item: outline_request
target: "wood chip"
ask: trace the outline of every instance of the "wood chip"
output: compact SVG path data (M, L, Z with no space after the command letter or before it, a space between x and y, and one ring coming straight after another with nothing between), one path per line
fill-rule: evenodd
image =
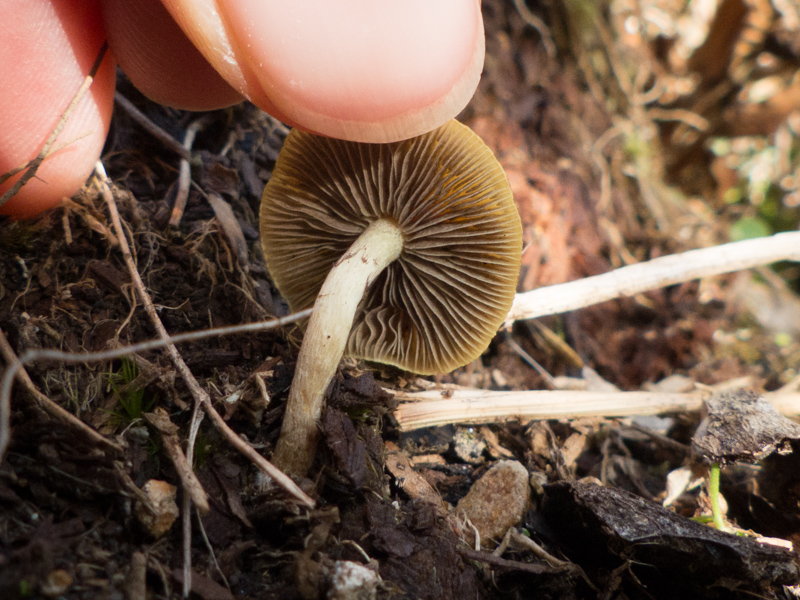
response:
M397 484L409 497L429 503L446 513L445 504L436 489L421 475L415 471L407 455L393 442L386 442L387 455L386 462L386 467L395 479Z

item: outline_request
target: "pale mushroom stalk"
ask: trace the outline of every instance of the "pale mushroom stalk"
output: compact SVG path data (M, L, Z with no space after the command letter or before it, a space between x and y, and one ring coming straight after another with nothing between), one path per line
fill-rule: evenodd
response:
M378 275L401 254L403 243L403 235L396 225L388 219L380 219L368 226L342 258L337 261L324 281L314 305L314 312L310 318L299 355L279 440L272 458L278 467L291 474L307 473L313 460L319 435L317 423L321 416L325 395L346 347L356 312L365 292Z
M389 144L367 144L326 138L296 130L289 133L263 195L260 216L262 246L270 275L293 311L315 306L301 349L282 431L273 457L277 465L293 476L305 476L313 461L325 395L342 355L379 362L421 374L447 373L477 358L487 347L512 304L520 266L522 227L505 173L486 145L468 127L454 121L424 135Z

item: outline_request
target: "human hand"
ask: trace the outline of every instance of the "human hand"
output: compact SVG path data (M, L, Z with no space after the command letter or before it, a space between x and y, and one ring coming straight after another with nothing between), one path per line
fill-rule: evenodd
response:
M36 155L89 70L106 37L113 54L134 84L154 101L191 110L207 110L232 105L245 98L286 123L326 135L359 141L384 142L407 138L435 128L457 114L471 98L482 70L484 43L479 0L397 0L388 3L369 0L141 0L5 0L0 3L0 22L5 24L0 37L0 174L22 165ZM16 196L0 208L0 213L20 218L32 217L80 189L101 151L108 129L113 102L114 60L108 54L89 91L72 114L54 147L36 175ZM0 195L13 184L16 177L0 185Z

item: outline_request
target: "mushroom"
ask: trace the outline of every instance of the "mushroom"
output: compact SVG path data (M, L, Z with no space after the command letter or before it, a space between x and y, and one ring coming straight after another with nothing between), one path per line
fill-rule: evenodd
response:
M521 224L504 171L486 145L467 127L453 120L430 133L396 143L372 144L342 141L293 130L287 138L262 198L260 218L262 245L273 280L294 311L314 306L299 355L281 432L273 457L275 464L293 476L305 476L314 458L324 396L343 354L391 365L420 374L446 373L477 358L489 344L512 304L521 262Z

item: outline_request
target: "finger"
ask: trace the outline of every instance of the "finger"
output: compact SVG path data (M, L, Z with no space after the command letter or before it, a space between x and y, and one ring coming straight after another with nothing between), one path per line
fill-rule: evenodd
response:
M3 0L0 4L0 23L4 23L0 51L0 174L20 166L36 156L91 68L104 41L97 2L86 0ZM101 152L108 129L113 102L114 64L112 57L107 55L90 89L72 114L53 148L63 147L47 157L37 173L14 197L0 208L0 214L21 218L29 218L57 204L63 197L73 195L84 183ZM13 185L18 175L0 185L0 195Z
M391 141L423 133L451 119L467 104L477 85L483 64L484 42L480 6L478 0L396 0L390 3L367 0L232 0L219 5L224 14L217 13L215 0L163 0L166 7L211 64L238 90L267 111L278 113L310 130L337 137L362 141Z
M109 43L119 64L136 87L154 101L170 106L191 110L209 110L237 104L243 99L214 69L181 30L159 0L102 0L103 18Z

